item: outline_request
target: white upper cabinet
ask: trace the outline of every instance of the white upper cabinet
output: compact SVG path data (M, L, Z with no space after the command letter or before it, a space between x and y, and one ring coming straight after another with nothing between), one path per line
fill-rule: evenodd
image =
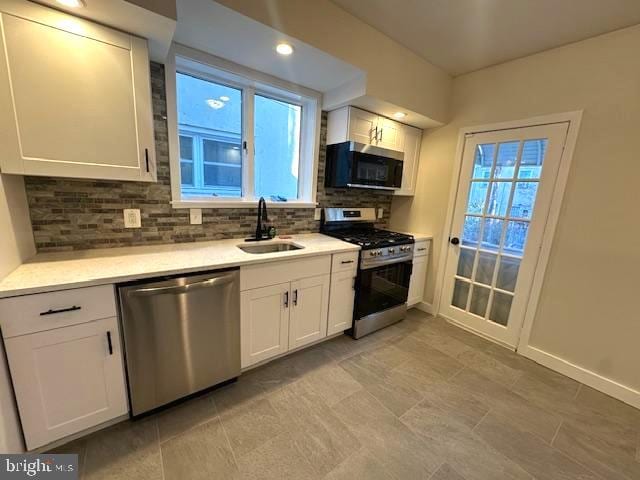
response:
M123 180L156 181L148 49L146 41L96 24L31 3L9 0L0 7L0 160L1 173Z
M394 194L399 195L411 196L415 194L421 145L422 131L417 128L403 125L402 128L404 159L403 164L402 184L401 189L395 191Z
M373 145L403 152L403 125L385 117L353 107L344 107L339 109L329 112L327 130L327 144L341 143L347 141L352 141L364 144Z

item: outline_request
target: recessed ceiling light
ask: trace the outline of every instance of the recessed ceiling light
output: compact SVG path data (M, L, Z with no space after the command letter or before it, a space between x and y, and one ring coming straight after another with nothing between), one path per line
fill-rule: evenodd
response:
M406 117L407 115L406 113L398 111L393 114L394 117L400 119Z
M226 102L230 100L231 99L227 96L223 96L225 95L221 96L220 95L219 99L224 102Z
M221 101L216 99L207 99L206 102L208 106L216 110L221 108L225 106L224 102Z
M287 56L292 54L293 52L293 48L290 44L284 43L280 43L276 46L276 50L280 55L284 55Z
M57 0L57 4L58 3L66 7L75 8L79 8L87 6L84 0Z

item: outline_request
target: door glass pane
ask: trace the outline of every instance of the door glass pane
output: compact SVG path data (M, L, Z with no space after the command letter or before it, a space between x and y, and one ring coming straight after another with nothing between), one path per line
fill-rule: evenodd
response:
M521 255L523 254L527 236L529 227L529 222L521 221L508 221L504 248L504 252L516 255Z
M521 259L517 258L507 257L502 256L500 262L496 283L496 288L513 292L515 289L516 282L518 275L519 268Z
M454 288L452 301L452 305L464 310L466 309L466 307L468 296L470 284L461 280L456 279Z
M462 243L463 245L467 245L474 246L478 244L479 240L479 236L481 217L466 216L463 228Z
M242 128L242 95L241 90L211 81L180 73L176 73L176 84L178 125L182 137L188 135L197 139L192 146L193 151L189 151L187 146L180 139L181 154L189 155L193 162L193 186L181 192L183 197L209 197L213 195L228 197L241 197L241 157L240 152ZM236 164L235 170L222 165Z
M467 278L471 278L476 250L473 250L465 248L461 248L458 262L457 275L463 277Z
M496 160L496 166L494 172L494 178L513 178L515 171L515 166L517 161L518 151L520 142L516 141L517 142L511 142L501 143L498 148L498 152Z
M491 285L495 268L497 257L497 255L490 253L484 252L480 252L475 277L475 282Z
M289 200L298 198L298 187L300 155L301 121L302 106L262 96L255 95L255 158L255 192L257 197L263 196L267 198L274 196L282 197Z
M484 228L481 248L496 251L499 249L504 221L499 219L493 219L487 218L484 222Z
M500 292L494 292L494 295L492 303L491 312L489 318L496 323L507 326L511 305L514 296Z
M546 139L540 139L538 140L528 140L524 142L520 167L518 175L518 178L540 178L542 167L547 148L548 140Z
M511 190L512 182L492 182L491 186L491 190L487 204L487 211L485 215L505 217L507 211Z
M490 290L491 289L474 284L469 309L470 312L480 316L484 317L486 313Z
M495 144L481 144L476 147L476 151L474 163L473 178L476 179L485 179L490 177L491 167L492 167L495 150Z
M516 182L515 189L510 214L511 218L520 218L531 219L535 202L538 186L538 182Z
M467 209L467 213L483 214L483 212L488 188L489 184L486 182L472 182L470 188Z

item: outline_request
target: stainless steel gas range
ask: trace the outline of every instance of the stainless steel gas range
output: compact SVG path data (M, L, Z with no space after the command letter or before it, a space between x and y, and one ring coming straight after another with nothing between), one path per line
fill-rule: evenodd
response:
M402 320L406 315L409 284L412 271L414 241L413 236L374 228L375 208L325 208L321 231L323 233L361 246L355 289L354 324L350 332L354 338L358 338Z

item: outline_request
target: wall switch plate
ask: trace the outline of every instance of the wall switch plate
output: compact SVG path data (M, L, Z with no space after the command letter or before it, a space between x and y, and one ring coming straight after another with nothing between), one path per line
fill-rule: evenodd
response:
M378 219L382 219L383 218L384 210L382 207L377 209L377 217Z
M198 208L191 208L190 211L190 224L195 225L201 225L202 223L202 209Z
M314 211L314 220L321 220L321 215L322 209L320 208L315 208Z
M140 209L123 209L125 228L141 228L141 220Z

